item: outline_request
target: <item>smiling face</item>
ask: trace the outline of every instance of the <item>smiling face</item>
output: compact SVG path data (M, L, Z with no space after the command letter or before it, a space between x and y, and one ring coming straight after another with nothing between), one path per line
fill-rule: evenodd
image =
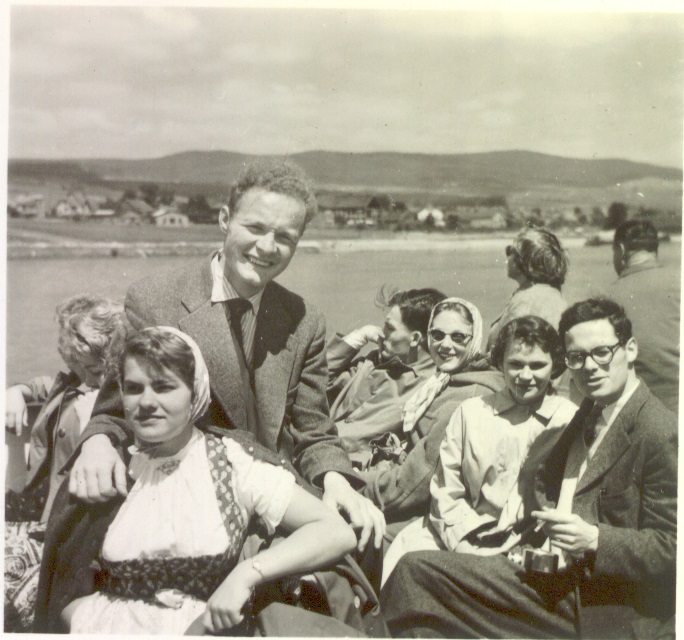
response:
M446 309L439 312L433 317L428 334L428 350L435 364L440 371L452 373L458 370L467 351L467 344L460 344L452 339L452 334L460 334L472 338L473 326L455 310ZM440 331L445 334L443 340L436 340L431 333L435 331Z
M590 357L586 357L583 366L579 369L571 371L574 381L584 396L592 399L602 406L606 406L618 400L631 378L635 376L633 365L638 353L636 341L631 337L625 345L618 347L614 352L611 362L605 365L599 365ZM619 341L613 327L607 319L600 319L580 323L570 328L565 335L566 352L575 351L589 352L596 347L603 346L614 347Z
M157 371L141 358L128 357L124 364L122 388L123 402L126 417L132 427L136 437L144 443L170 443L181 440L191 432L193 424L189 422L191 413L192 391L182 379L167 367Z
M535 403L543 397L547 390L552 377L553 363L551 355L543 350L536 344L531 346L518 339L509 341L503 359L503 369L504 381L514 400L519 404L527 405Z
M304 229L306 211L304 203L292 197L253 187L240 198L236 211L230 212L225 208L221 210L219 222L225 234L224 247L225 264L224 269L226 278L241 296L250 297L256 294L289 265Z

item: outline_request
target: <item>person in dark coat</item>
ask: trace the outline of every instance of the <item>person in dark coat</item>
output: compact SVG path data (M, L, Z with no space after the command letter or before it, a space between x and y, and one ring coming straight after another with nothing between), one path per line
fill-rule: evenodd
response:
M634 335L639 344L639 352L635 366L637 374L669 409L677 415L679 403L680 317L681 275L679 267L665 266L658 259L659 238L657 230L649 220L631 220L622 224L616 229L613 244L613 265L619 278L607 288L607 295L624 307L632 322Z
M362 485L329 417L326 393L328 379L325 355L325 322L323 316L303 299L272 281L288 267L306 226L317 210L312 184L300 168L288 162L270 160L248 164L231 189L229 204L220 211L219 224L225 236L222 249L211 257L172 273L146 279L131 285L125 299L126 316L134 329L157 325L175 326L191 336L199 345L210 372L212 401L204 421L225 428L251 431L257 441L294 465L307 481L324 490L324 502L346 514L359 534L358 549L363 552L370 538L379 549L385 528L381 511L354 490ZM118 493L125 496L125 467L112 444L131 442L130 431L122 420L121 399L113 379L104 385L70 474L70 492L88 502L108 500Z
M541 541L561 556L558 571L525 570L515 558L499 555L490 558L430 551L412 553L402 558L382 591L381 600L392 636L411 637L647 638L674 637L674 604L677 521L677 419L637 377L633 366L639 351L623 308L606 299L591 299L573 305L562 316L559 329L566 348L565 361L585 399L569 426L558 436L530 453L520 481L524 488L526 513L537 522Z

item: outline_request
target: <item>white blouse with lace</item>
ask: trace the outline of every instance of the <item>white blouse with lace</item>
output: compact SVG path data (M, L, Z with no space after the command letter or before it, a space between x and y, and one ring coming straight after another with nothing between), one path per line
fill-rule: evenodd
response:
M191 557L222 554L231 543L216 498L216 492L210 471L204 436L195 428L188 444L172 457L155 458L134 449L129 471L135 483L106 533L101 556L108 561L163 557ZM205 603L186 595L168 607L98 592L84 599L73 614L70 633L115 633L182 634L193 620L204 612ZM234 440L223 438L228 461L231 465L235 501L239 508L245 528L252 516L260 517L271 533L282 519L290 502L295 481L293 475L284 469L255 459Z

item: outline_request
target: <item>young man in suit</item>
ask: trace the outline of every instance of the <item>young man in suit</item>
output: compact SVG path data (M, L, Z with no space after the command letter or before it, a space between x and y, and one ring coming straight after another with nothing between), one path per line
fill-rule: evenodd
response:
M559 570L526 570L504 555L485 557L444 552L418 552L404 556L383 589L381 601L392 635L423 637L536 637L641 638L674 637L677 482L677 420L635 374L634 365L638 351L629 320L618 303L603 299L591 299L573 305L562 314L559 331L566 346L565 361L585 399L569 426L556 438L530 454L520 485L526 486L526 509L558 557Z
M363 550L371 536L378 549L384 532L384 519L380 511L352 488L360 483L329 417L326 396L325 324L323 316L300 297L272 281L288 267L306 226L316 212L316 201L310 180L299 167L285 161L258 161L245 168L231 190L228 206L220 211L219 225L225 236L222 250L207 259L174 272L135 283L128 290L125 303L126 317L134 329L155 325L174 325L194 338L201 348L209 370L213 400L204 420L207 425L252 431L256 440L282 456L282 462L292 462L305 479L322 489L324 502L345 512L359 532L359 550ZM125 495L125 466L111 445L131 439L124 420L120 396L113 379L101 395L83 439L82 452L71 470L69 492L86 502L106 501L118 493Z

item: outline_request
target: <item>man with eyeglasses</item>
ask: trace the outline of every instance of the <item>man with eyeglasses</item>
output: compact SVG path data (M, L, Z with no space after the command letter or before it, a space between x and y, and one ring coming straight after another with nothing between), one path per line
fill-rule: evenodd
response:
M647 638L674 637L677 482L677 419L635 375L634 365L639 350L622 306L608 299L589 299L569 307L561 316L559 332L565 346L565 361L585 399L570 424L555 438L532 447L521 476L526 512L534 529L527 541L558 557L556 563L542 562L524 568L505 555L488 557L422 551L404 556L385 587L383 598L405 604L405 613L388 621L392 636L470 637ZM433 575L436 567L450 579L427 584L423 577ZM411 583L412 604L402 602L402 584Z

